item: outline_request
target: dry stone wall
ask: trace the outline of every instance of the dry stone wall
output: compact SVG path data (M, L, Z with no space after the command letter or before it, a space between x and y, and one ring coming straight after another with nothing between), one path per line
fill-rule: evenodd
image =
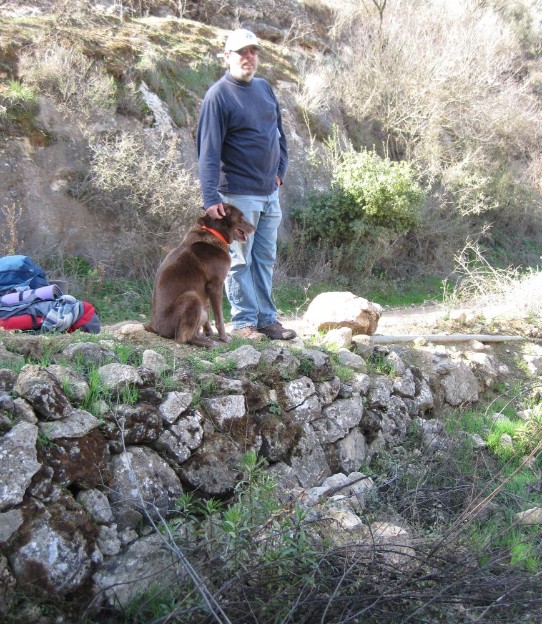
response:
M36 336L0 346L0 614L8 614L17 593L37 585L56 596L84 595L97 604L124 606L143 588L141 576L163 578L178 573L177 567L164 559L163 543L148 525L176 515L176 502L184 492L197 492L199 497L229 499L240 478L243 454L251 450L266 459L281 502L295 500L313 513L316 521L334 522L331 538L337 543L377 536L399 546L406 558L413 547L403 527L381 523L367 528L358 515L374 484L363 471L384 448L402 443L414 423L418 425L424 447L437 451L446 441L443 425L436 417L442 408L477 401L482 391L506 375L506 369L483 344L470 344L463 350L433 346L368 348L361 340L363 356L344 346L337 355L319 348L306 348L302 342L241 346L210 360L207 353L199 351L185 362L151 349L141 349L137 362L122 364L115 352L127 337L119 333L97 342L75 341L50 355L51 343ZM347 381L336 375L334 363L347 353L357 358Z

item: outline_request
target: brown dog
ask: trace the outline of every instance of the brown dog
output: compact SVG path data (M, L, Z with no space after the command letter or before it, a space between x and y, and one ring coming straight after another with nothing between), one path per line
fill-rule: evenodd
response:
M167 338L171 338L180 343L189 343L201 346L212 347L214 342L205 337L212 334L209 318L209 305L212 309L219 338L223 342L229 342L225 329L222 305L223 285L231 264L229 245L235 240L246 243L248 236L255 231L254 226L245 220L242 212L231 204L224 204L225 216L219 220L214 220L207 215L200 217L184 237L179 247L171 251L160 265L156 276L153 290L151 319L145 329ZM199 331L202 327L204 335Z

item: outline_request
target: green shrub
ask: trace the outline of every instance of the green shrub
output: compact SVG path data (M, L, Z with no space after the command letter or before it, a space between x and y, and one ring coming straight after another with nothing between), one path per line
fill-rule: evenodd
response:
M322 239L336 245L352 239L378 238L386 229L390 233L401 233L417 227L425 194L419 185L409 164L405 162L394 162L388 159L383 159L373 152L363 151L361 152L348 152L339 159L333 177L331 188L326 192L311 195L305 204L294 208L292 212L293 219L302 226L309 239Z
M354 203L350 207L354 217L351 221L354 230L358 229L358 220L361 219L374 226L384 227L396 233L400 233L416 228L419 222L420 210L424 200L424 194L416 179L413 171L407 162L394 162L387 158L381 158L374 152L362 151L360 152L347 152L342 158L334 175L334 184L345 193L349 201Z

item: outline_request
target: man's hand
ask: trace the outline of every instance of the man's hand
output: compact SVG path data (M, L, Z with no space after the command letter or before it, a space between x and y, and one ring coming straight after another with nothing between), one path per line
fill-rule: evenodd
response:
M211 206L206 209L206 213L213 219L217 220L221 219L225 216L225 212L223 204L219 203Z

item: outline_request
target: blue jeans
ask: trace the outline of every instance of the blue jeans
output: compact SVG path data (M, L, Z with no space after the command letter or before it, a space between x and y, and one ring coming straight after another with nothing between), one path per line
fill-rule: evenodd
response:
M246 219L257 228L246 244L234 241L231 246L231 268L225 283L226 294L231 305L233 329L240 329L247 326L266 327L277 321L277 310L272 298L272 280L277 251L277 234L282 217L278 189L270 196L228 195L221 195L224 202L233 204L242 211Z

